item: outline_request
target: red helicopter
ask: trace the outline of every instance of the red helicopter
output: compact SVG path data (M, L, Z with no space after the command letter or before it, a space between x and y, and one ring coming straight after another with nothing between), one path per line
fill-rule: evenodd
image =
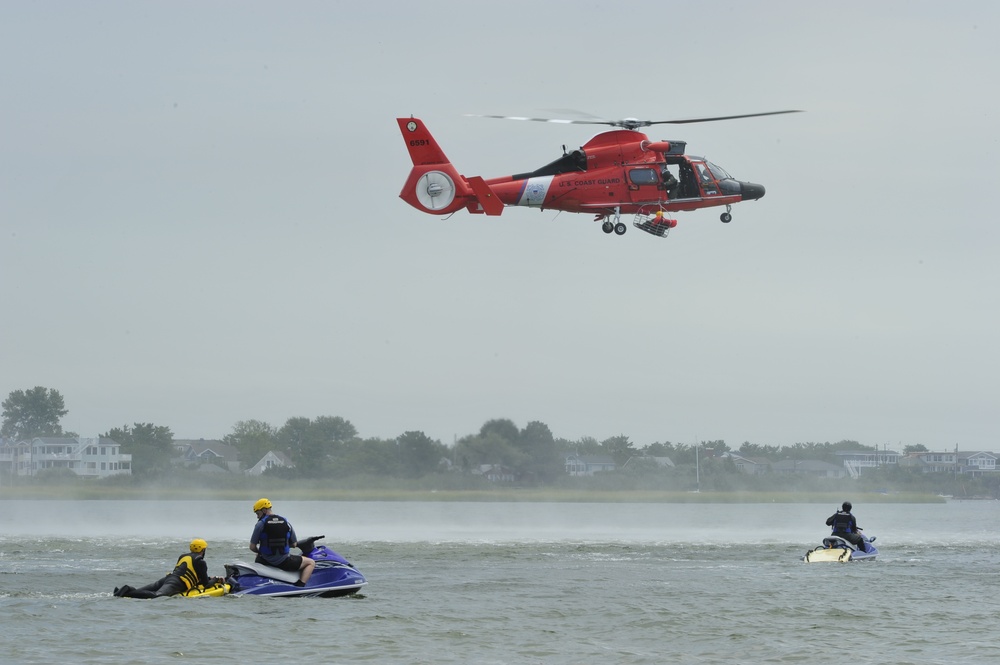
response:
M621 120L564 120L502 116L483 117L562 123L607 125L617 128L599 133L577 150L564 151L560 158L534 171L489 179L460 175L421 120L413 117L396 119L414 165L399 196L416 209L435 215L451 214L463 208L474 214L500 215L505 206L521 206L594 215L605 233L623 235L627 229L620 216L634 215L633 225L655 236L663 237L678 224L668 213L725 205L720 221L731 222L731 205L737 202L764 197L764 186L736 180L720 167L701 157L685 155L685 141L653 141L636 129L658 124L682 124L736 119L800 112L789 110L719 117L656 121L628 118Z

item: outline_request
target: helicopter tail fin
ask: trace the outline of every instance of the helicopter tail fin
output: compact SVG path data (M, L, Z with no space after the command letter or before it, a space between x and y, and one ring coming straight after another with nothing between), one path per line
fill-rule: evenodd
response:
M502 211L504 205L481 177L466 178L458 173L421 120L412 117L396 119L406 144L413 166L399 197L420 211L441 215L451 213L465 207L471 212L498 216Z
M400 129L406 142L410 157L414 166L439 165L448 164L449 160L439 146L434 138L421 120L411 117L411 118L397 118Z

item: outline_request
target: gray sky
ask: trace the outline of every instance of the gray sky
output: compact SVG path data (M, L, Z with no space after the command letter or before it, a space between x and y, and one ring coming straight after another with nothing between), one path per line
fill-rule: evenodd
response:
M417 429L448 444L494 418L545 422L559 438L627 436L637 445L715 439L773 445L852 439L871 445L999 449L1000 238L992 201L1000 176L997 71L1000 66L1000 8L985 2L800 3L542 2L503 3L191 2L5 3L0 10L0 297L4 310L0 354L0 395L40 385L61 391L69 411L62 426L88 436L137 421L169 426L178 438L221 438L241 419L260 419L280 427L288 417L331 415L349 419L364 437L390 437ZM808 113L696 125L652 127L651 139L680 139L736 176L768 187L764 199L734 206L732 224L720 224L717 208L685 214L665 241L632 228L624 237L606 236L589 216L508 208L500 218L424 216L397 197L411 166L394 117L420 116L462 174L490 177L531 170L588 141L594 128L469 118L466 113L558 116L571 109L603 117L665 119L789 109Z

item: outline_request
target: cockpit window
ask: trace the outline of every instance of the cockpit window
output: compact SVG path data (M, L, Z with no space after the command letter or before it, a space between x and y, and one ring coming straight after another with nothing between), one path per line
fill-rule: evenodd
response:
M659 183L656 169L642 168L638 168L630 170L629 177L631 182L636 185L651 185Z
M708 167L717 180L732 179L732 176L721 167L711 162L707 162Z

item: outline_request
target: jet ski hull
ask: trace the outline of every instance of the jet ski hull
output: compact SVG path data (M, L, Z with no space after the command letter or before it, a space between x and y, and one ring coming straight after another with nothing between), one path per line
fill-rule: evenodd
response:
M825 562L837 562L844 563L851 560L851 550L844 548L827 548L820 546L812 550L808 551L804 557L804 561L808 563Z
M348 566L338 565L321 567L321 562L317 561L316 569L306 586L295 586L294 580L280 579L270 576L272 571L254 569L254 564L236 563L227 565L227 578L235 589L230 595L264 595L268 596L337 597L355 594L368 582L359 571ZM256 568L266 568L258 565Z
M817 563L832 562L845 563L855 561L875 560L878 554L878 550L868 538L863 536L867 551L860 551L846 540L835 536L830 536L823 539L823 544L806 552L802 560L808 563Z
M326 598L347 596L355 594L368 583L364 575L339 554L323 545L314 546L314 541L324 536L317 536L298 543L304 554L315 560L315 568L307 584L303 586L295 586L300 574L257 563L234 562L226 565L226 582L233 586L230 595L250 595L296 597L319 597Z

